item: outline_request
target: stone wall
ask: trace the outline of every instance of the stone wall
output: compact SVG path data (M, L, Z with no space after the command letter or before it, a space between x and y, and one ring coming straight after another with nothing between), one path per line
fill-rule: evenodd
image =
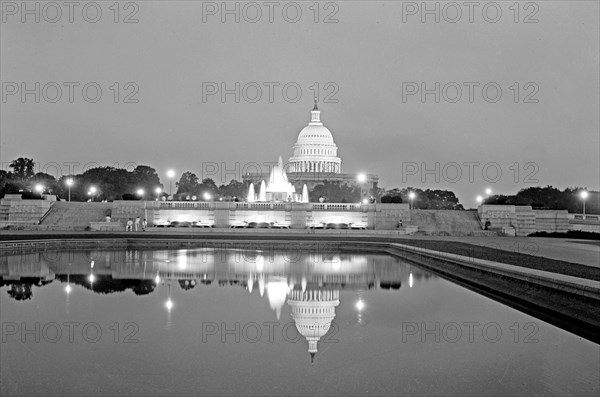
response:
M483 228L488 221L490 230L501 230L505 234L512 234L511 228L516 236L526 236L537 231L566 233L569 229L569 218L566 210L533 210L531 206L495 205L483 205L478 208L478 212L481 222Z
M23 200L20 195L6 195L0 202L2 217L1 221L13 224L38 224L43 215L49 210L53 202L48 200L44 200L40 199L36 200Z

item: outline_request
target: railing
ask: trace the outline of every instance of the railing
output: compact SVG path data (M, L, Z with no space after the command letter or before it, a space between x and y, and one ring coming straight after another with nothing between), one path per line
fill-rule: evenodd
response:
M174 208L197 209L210 209L210 204L212 203L206 202L198 202L176 201L159 201L159 208Z
M567 215L570 220L576 220L595 221L599 221L600 219L600 215L592 214L588 214L582 215L584 214L577 214L571 213Z
M38 224L42 224L43 221L48 217L55 202L51 202L49 207L47 211L43 214L41 218L39 219Z
M348 204L342 203L314 203L310 206L312 206L312 210L361 210L362 208L360 204L356 204L352 203Z
M286 203L259 203L239 202L235 202L235 209L243 209L276 210L286 210Z
M356 203L308 203L286 202L205 202L183 201L161 201L154 203L154 208L165 209L184 209L213 210L217 209L230 210L277 210L292 211L296 209L302 209L310 211L361 211L369 209L369 205L363 205Z

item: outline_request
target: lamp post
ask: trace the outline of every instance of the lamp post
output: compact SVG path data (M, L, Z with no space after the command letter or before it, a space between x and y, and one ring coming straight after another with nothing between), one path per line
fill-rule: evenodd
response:
M362 204L363 196L363 184L366 182L367 178L365 174L363 173L361 173L357 175L357 180L360 185L360 200L359 200Z
M410 191L409 194L410 205L410 209L414 209L414 205L413 202L416 195L413 191Z
M68 187L68 200L70 203L71 199L71 187L73 184L73 180L72 178L68 178L66 181L66 183Z
M169 179L169 196L172 196L172 179L175 175L175 171L173 170L168 170L167 172L167 176Z
M588 196L588 192L584 190L582 192L581 190L580 197L582 198L583 204L583 218L585 221L585 203Z
M91 197L92 202L94 201L95 195L97 191L96 187L95 186L91 186L89 191L88 193Z

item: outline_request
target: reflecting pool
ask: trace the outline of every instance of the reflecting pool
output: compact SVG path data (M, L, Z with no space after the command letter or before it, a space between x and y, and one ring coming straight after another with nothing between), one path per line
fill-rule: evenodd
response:
M337 252L218 249L203 249L44 252L1 257L0 262L0 313L3 333L0 354L0 394L5 395L266 395L562 395L599 395L600 346L458 285L394 256Z

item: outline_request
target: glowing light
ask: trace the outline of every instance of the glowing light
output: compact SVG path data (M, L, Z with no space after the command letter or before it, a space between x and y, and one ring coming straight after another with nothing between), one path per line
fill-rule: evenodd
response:
M483 200L483 197L481 196L477 196L476 199L479 204L481 204Z
M70 285L67 285L65 288L65 292L68 294L70 294L70 293L72 289Z
M157 274L155 278L155 283L158 284L160 283L160 278L158 274Z
M264 295L265 287L265 282L264 278L260 278L258 282L260 296L262 296Z
M144 193L144 189L140 189L142 188L138 189L136 193L138 194L136 195L143 196L145 192Z
M355 305L355 306L358 311L362 311L363 310L365 306L364 301L360 300L358 300Z
M412 288L414 283L412 272L409 275L409 288Z
M74 182L73 179L69 178L66 180L66 184L69 186L72 186Z
M203 195L204 200L206 201L210 201L212 197L210 193L209 192L205 192Z
M173 308L173 304L172 300L168 299L170 300L167 300L165 305L166 307L169 311Z
M580 196L583 200L587 199L589 194L588 193L588 192L584 190L585 191L581 191Z
M410 200L412 200L416 197L416 193L412 191L408 193L410 194L408 195Z
M90 187L90 191L93 195L94 194L97 192L97 188L93 186Z
M369 202L369 200L365 198L366 199L363 199L362 203L364 204L368 204Z
M332 264L332 268L335 272L339 272L341 267L341 260L339 260L339 258L340 257L332 259L335 261Z
M361 173L357 175L357 180L359 183L363 183L366 182L367 178L367 176L363 173Z
M35 190L40 193L42 193L44 189L44 186L40 184L38 184L35 186Z
M155 193L158 195L162 193L162 189L160 187L156 187L158 188L155 188Z
M95 280L95 276L93 274L89 274L91 275L88 278L90 283L93 283Z
M169 178L173 178L175 175L175 171L171 169L172 170L168 170L167 173L167 177Z
M488 188L485 190L486 195L488 195L488 196L492 194L492 189Z

